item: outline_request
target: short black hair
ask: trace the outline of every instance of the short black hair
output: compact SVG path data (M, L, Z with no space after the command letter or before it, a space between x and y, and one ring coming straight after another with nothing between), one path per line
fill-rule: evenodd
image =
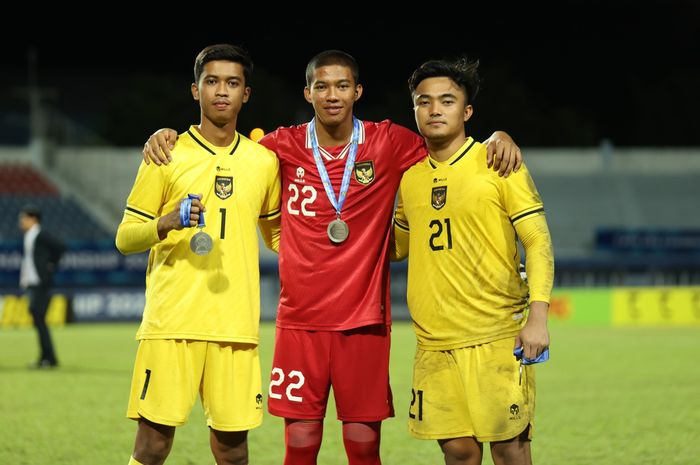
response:
M317 68L325 66L338 65L350 68L352 73L355 85L359 84L359 66L356 60L348 53L338 50L326 50L314 56L308 63L306 69L306 85L310 86L313 80L313 76L314 72Z
M466 103L471 104L477 96L479 89L481 80L478 73L479 61L463 57L453 61L447 60L431 60L426 62L421 65L413 72L408 81L409 89L412 95L415 94L416 88L423 80L433 77L446 77L454 81L466 93Z
M244 69L245 86L249 86L252 75L253 67L253 63L251 58L247 51L241 47L229 44L215 44L204 48L196 57L194 65L194 71L195 83L198 83L206 63L217 60L229 61L241 64Z
M27 204L21 207L20 213L26 216L35 218L39 223L41 220L41 211L39 207L33 204Z

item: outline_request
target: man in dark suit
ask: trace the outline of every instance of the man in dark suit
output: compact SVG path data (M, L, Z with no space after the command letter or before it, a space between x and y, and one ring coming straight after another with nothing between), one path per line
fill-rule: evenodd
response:
M39 360L31 366L38 368L52 368L58 365L49 330L45 319L50 299L49 292L52 282L53 274L65 249L64 245L41 228L41 212L36 206L28 205L23 207L19 215L19 225L24 234L24 250L20 273L20 285L25 291L29 299L29 306L33 319L34 325L37 330L40 344L41 352Z

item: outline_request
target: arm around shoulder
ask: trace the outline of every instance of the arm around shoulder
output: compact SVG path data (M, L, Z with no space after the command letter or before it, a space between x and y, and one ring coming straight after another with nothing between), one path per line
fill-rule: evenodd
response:
M523 158L521 150L509 134L503 131L495 131L484 143L487 148L487 166L492 167L494 171L498 171L499 176L508 177L511 172L517 172L522 164Z
M144 145L142 153L145 164L149 164L151 160L157 165L165 164L165 165L169 164L172 159L171 151L175 146L178 136L177 132L173 129L169 128L162 128L151 135Z

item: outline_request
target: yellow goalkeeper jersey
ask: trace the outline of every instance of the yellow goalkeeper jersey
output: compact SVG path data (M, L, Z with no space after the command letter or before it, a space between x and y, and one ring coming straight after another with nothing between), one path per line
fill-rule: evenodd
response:
M188 194L203 194L202 201L206 209L204 231L213 239L213 249L206 255L197 255L190 249L190 240L200 229L190 228L170 232L166 238L151 247L146 278L146 304L141 325L136 335L137 339L188 339L258 343L260 304L259 269L259 249L256 225L280 216L280 183L278 159L273 152L237 133L228 148L211 145L193 125L186 133L181 134L172 153L172 161L168 166L141 165L128 200L122 223L143 223L157 221L158 217L172 212Z
M426 350L444 350L481 344L517 334L523 323L529 289L518 272L520 257L514 225L533 215L544 215L543 204L525 165L505 179L486 166L486 147L469 137L463 146L448 160L440 163L428 157L407 171L401 181L394 229L397 243L405 242L404 249L410 248L408 272L408 304L420 348Z

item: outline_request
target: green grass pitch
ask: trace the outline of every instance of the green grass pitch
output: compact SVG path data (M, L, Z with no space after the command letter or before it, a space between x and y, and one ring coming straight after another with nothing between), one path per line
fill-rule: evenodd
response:
M700 422L700 328L632 328L576 327L554 324L550 329L552 341L550 362L537 367L538 396L533 447L534 464L542 465L654 465L689 465L699 462L700 442L697 438ZM135 348L136 324L80 324L54 329L53 335L62 366L56 371L32 371L24 367L36 357L36 336L33 329L0 329L0 464L25 465L49 464L58 465L127 464L133 445L136 424L124 417ZM410 394L411 369L415 340L409 323L394 324L391 375L397 417L383 423L382 456L384 465L443 464L440 450L434 441L418 441L407 434L406 417ZM198 404L186 425L178 429L168 465L213 464L202 410ZM251 463L263 465L283 463L283 420L266 415L263 426L249 433ZM339 427L332 406L328 413L319 464L346 464ZM265 377L270 367L274 328L270 322L262 326L261 352ZM492 463L487 455L484 464Z

